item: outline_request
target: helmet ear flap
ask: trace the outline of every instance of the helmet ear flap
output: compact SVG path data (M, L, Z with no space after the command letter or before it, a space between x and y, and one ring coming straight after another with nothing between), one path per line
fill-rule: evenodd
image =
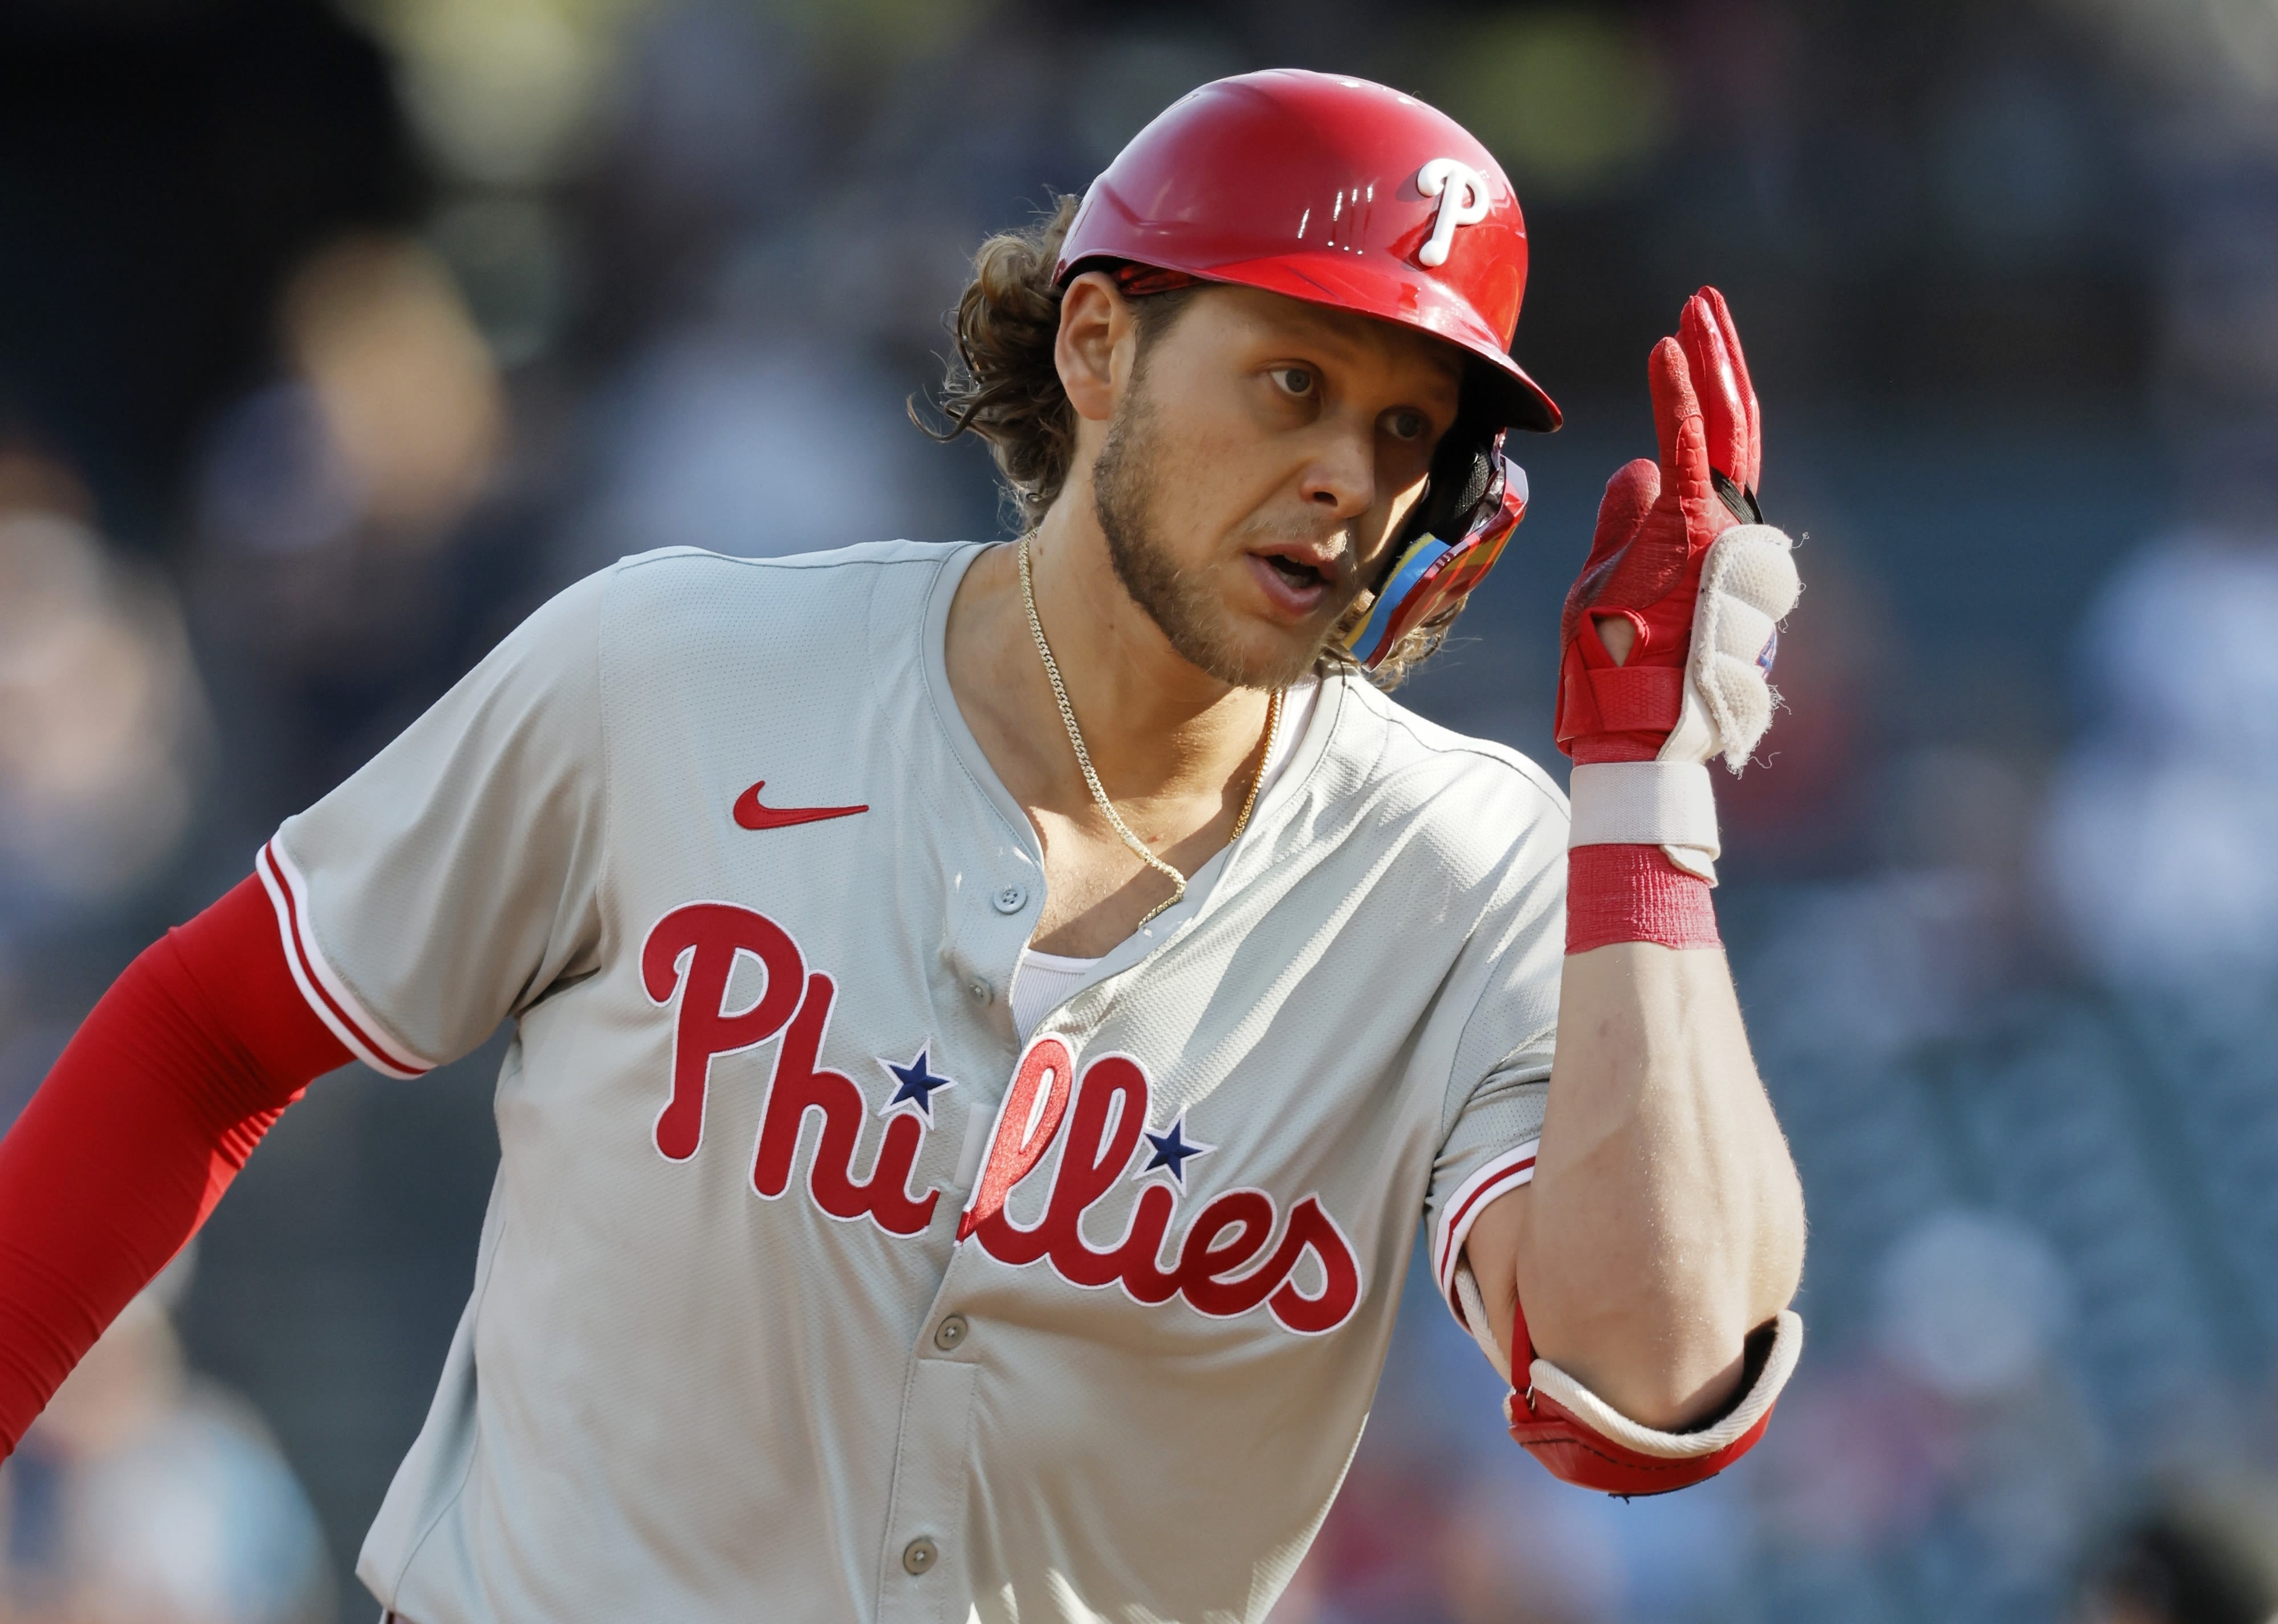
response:
M1411 512L1391 552L1395 558L1416 540L1428 535L1450 543L1463 536L1487 496L1497 469L1501 424L1481 408L1476 368L1467 368L1457 416L1436 446L1424 495Z
M1390 548L1372 584L1375 596L1366 614L1339 636L1343 647L1364 668L1376 669L1406 635L1445 608L1460 602L1490 569L1526 508L1527 484L1524 471L1504 456L1505 416L1482 403L1478 370L1468 370L1456 417L1435 448L1424 492Z
M1434 529L1435 514L1453 509L1473 484L1466 459L1472 454L1462 442L1450 449L1441 503L1418 503L1425 511L1395 547L1366 613L1339 637L1345 650L1364 668L1377 669L1409 631L1430 623L1434 615L1460 603L1490 570L1526 509L1527 483L1524 470L1501 454L1504 436L1499 431L1488 440L1483 460L1488 471L1477 499L1449 518L1445 530Z

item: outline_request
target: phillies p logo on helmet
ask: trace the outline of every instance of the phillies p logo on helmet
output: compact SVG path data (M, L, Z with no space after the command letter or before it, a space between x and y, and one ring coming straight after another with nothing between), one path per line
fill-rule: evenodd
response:
M1430 237L1418 252L1418 262L1426 269L1445 264L1457 226L1479 224L1488 217L1489 195L1487 181L1478 171L1457 158L1441 156L1424 164L1416 179L1418 190L1425 197L1441 199Z

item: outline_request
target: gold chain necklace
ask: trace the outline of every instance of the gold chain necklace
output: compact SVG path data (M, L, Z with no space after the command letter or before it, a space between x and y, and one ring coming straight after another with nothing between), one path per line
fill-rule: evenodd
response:
M1150 867L1173 881L1173 893L1139 920L1140 928L1183 899L1188 882L1186 875L1150 850L1117 812L1097 777L1054 658L1043 629L1034 597L1029 548L1032 532L1021 536L1018 544L1019 574L1027 618L1074 751L1092 797L1126 846ZM1257 802L1281 712L1284 690L1277 690L1271 695L1265 728L1265 747L1228 839L1229 844L1242 835Z

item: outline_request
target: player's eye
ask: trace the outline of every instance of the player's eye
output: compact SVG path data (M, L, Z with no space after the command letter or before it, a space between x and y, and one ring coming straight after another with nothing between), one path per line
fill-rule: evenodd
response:
M1300 398L1311 398L1318 391L1318 379L1310 369L1297 366L1284 366L1274 370L1273 375L1279 386L1288 394Z
M1397 439L1406 442L1420 441L1429 433L1429 420L1419 411L1403 408L1387 414L1383 421L1386 431Z

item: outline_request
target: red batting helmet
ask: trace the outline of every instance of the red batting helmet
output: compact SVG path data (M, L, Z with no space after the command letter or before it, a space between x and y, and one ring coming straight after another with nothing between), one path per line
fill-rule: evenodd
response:
M1411 96L1357 78L1282 68L1217 80L1190 93L1148 124L1089 188L1065 240L1054 277L1061 284L1092 260L1134 262L1214 281L1244 285L1408 325L1458 345L1482 362L1480 405L1501 423L1547 431L1560 425L1560 410L1510 355L1525 278L1528 249L1518 202L1507 179L1488 151L1451 118Z

